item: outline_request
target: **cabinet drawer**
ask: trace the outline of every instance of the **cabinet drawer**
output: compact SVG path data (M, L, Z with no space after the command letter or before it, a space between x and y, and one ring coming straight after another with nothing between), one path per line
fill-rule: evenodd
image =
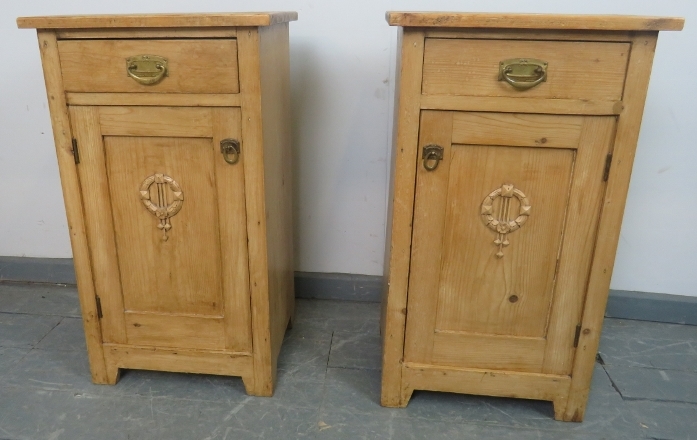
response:
M579 99L610 101L621 100L630 45L626 43L590 42L491 40L469 39L445 39L427 38L425 43L422 94L445 95ZM546 80L529 89L519 90L499 78L499 62L514 58L538 59L548 63Z
M70 92L131 92L182 93L238 93L239 89L236 39L183 39L181 40L63 40L58 42L61 68L65 91ZM156 84L142 84L128 74L127 58L140 55L155 55L167 59L167 71L165 76Z

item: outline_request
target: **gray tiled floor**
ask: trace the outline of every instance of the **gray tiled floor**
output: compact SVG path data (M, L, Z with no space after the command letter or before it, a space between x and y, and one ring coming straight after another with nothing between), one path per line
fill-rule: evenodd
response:
M140 371L127 371L116 386L91 385L76 292L71 287L0 284L0 440L161 439L189 439L224 440L255 438L274 439L516 439L697 439L697 327L607 319L585 420L582 424L553 421L551 403L444 393L416 392L406 409L390 409L379 406L380 370L379 304L298 299L295 327L288 332L279 361L279 380L274 398L247 397L239 378Z

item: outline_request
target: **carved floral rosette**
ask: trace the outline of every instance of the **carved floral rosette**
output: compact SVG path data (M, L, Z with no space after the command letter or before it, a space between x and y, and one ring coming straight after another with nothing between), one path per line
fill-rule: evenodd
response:
M171 177L161 173L156 173L146 178L142 183L140 187L140 197L147 210L157 217L160 220L157 228L163 231L163 240L167 242L168 238L167 233L172 227L170 222L170 218L177 214L181 209L183 202L183 192L179 184ZM151 195L151 185L156 184L156 193Z
M507 234L515 231L522 227L528 219L531 211L531 206L529 201L523 192L516 188L511 184L505 184L490 193L483 201L481 207L481 218L486 226L498 234L493 243L498 246L499 250L496 255L499 258L503 257L503 248L509 245ZM517 212L511 213L512 207L511 202L513 198L517 199L519 206ZM495 202L499 197L501 200L496 208L496 217L494 216Z

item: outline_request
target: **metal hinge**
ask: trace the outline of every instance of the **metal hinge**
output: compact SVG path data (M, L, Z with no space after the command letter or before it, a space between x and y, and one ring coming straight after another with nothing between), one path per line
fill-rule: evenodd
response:
M580 324L579 323L576 327L576 328L573 347L575 348L578 347L581 331L582 325Z
M72 141L72 145L73 149L72 150L74 157L75 164L79 164L80 163L80 159L79 155L78 146L77 140L73 138Z
M98 318L101 319L103 318L102 308L101 305L101 301L99 297L97 295L96 298L96 305Z
M612 153L608 153L606 157L605 165L603 175L603 181L608 181L610 169L612 161L613 154Z

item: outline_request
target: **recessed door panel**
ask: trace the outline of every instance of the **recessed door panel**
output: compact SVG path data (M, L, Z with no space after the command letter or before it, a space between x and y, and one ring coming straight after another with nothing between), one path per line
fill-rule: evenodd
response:
M240 110L236 108L96 107L71 107L71 121L82 158L78 166L93 270L101 275L95 281L96 293L102 305L102 329L105 342L141 346L189 348L251 352L246 221L243 158L233 165L226 162L220 150L221 140L228 138L240 140Z
M586 246L594 241L602 196L605 157L610 152L615 122L614 117L595 117L470 113L422 111L419 144L420 158L417 173L404 361L434 365L562 374L570 373L575 326L581 319L581 311L592 254ZM482 142L481 132L491 131L494 125L496 142Z

